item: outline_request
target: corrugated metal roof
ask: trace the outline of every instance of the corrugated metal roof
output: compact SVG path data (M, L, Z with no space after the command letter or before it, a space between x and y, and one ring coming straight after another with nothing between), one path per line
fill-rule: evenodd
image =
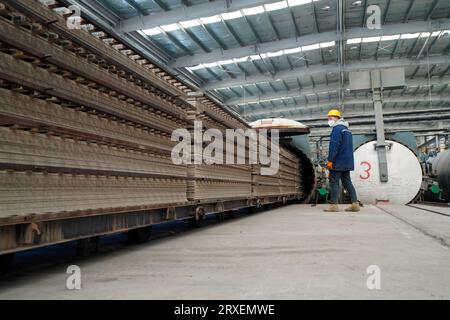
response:
M223 105L237 106L242 114L252 120L270 115L302 119L321 115L331 105L337 105L342 90L346 110L363 112L370 109L367 94L345 92L345 85L340 84L340 69L338 63L339 42L337 0L234 1L231 6L250 4L238 10L224 7L227 1L177 0L97 0L118 15L122 21L118 28L127 24L152 41L155 50L159 50L173 59L167 63L187 75L205 91L213 93L220 98ZM388 90L384 93L387 98L385 109L410 109L427 106L450 107L448 83L450 36L450 0L346 0L344 4L344 36L345 67L355 68L359 66L376 68L387 61L405 67L409 87L403 90ZM378 5L381 11L382 29L378 31L365 28L365 22L370 14L365 11L370 5ZM164 23L153 26L154 16Z

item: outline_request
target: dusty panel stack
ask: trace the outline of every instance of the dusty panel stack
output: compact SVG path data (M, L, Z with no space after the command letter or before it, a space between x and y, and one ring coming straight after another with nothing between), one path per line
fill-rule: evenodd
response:
M253 166L252 179L253 182L252 193L254 197L266 197L292 195L301 195L301 180L300 159L294 154L282 147L279 148L278 159L279 165L277 171L270 175L264 175L260 169L269 167L258 164ZM269 157L271 154L271 144L269 140ZM273 157L271 162L276 161L276 157ZM272 163L272 167L276 166Z
M300 193L300 197L302 195L300 183L301 179L300 164L300 159L292 153L285 149L281 148L280 153L280 165L278 175L279 179L280 193L286 195L292 194L296 194Z
M93 30L72 30L67 28L65 18L37 1L8 1L0 9L0 169L0 217L4 218L9 216L73 211L108 212L131 210L186 202L186 168L172 164L170 152L175 143L170 138L173 129L187 126L187 115L190 105L175 97L185 95L182 85L171 82L152 71L147 61L138 56L134 57L112 38Z
M197 109L191 120L194 121L201 121L202 125L202 133L209 129L219 130L223 138L223 150L222 154L223 164L194 164L188 165L188 181L187 198L190 200L205 200L209 201L214 200L222 200L242 198L251 198L251 167L246 160L244 164L236 164L236 158L233 164L226 164L226 160L225 156L226 146L225 140L226 136L226 129L234 129L239 128L245 130L246 126L237 119L225 112L215 105L201 98L188 98L189 103ZM208 144L209 140L199 146L201 151ZM204 161L209 159L202 152L201 157ZM193 158L200 154L194 152Z
M252 166L252 196L257 198L266 197L277 197L280 195L279 174L280 172L276 170L269 175L268 172L264 172L264 168L266 169L271 165L264 163L263 158L261 153L260 155L261 148L267 150L266 157L271 158L271 162L276 161L276 157L273 157L273 152L277 152L279 155L279 149L272 150L272 145L270 139L266 138L262 140L260 135L258 138L258 163Z

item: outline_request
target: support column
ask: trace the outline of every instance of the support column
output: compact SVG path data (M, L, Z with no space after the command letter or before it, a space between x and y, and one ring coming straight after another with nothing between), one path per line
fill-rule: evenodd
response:
M387 156L385 139L384 126L382 104L382 90L378 88L373 90L373 98L375 117L376 133L377 137L376 148L378 156L379 167L380 179L381 182L388 182L388 173Z

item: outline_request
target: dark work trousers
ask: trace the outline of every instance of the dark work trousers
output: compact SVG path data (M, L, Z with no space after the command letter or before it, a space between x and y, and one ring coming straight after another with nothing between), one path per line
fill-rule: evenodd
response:
M352 202L357 202L357 196L356 191L352 183L350 176L350 171L339 171L331 170L329 179L330 187L330 202L337 205L340 190L339 185L339 181L341 180L343 186L349 194Z

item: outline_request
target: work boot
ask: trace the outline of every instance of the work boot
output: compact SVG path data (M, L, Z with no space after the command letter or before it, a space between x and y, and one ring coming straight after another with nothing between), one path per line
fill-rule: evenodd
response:
M339 209L337 204L330 204L328 208L323 210L326 212L339 212Z
M360 206L359 202L353 202L350 207L346 208L345 211L350 212L359 212L360 210Z

